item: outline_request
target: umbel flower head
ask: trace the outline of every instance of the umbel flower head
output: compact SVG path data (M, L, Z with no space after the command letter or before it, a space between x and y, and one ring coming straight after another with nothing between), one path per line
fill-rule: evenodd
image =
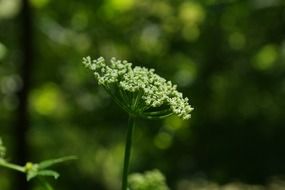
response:
M93 60L89 56L83 58L83 64L88 68L94 72L95 77L98 81L99 85L102 85L117 103L126 111L133 116L137 117L150 118L148 119L162 118L170 115L175 114L183 119L190 119L190 113L193 109L188 102L188 98L184 98L181 92L177 92L177 86L172 84L172 82L165 79L154 73L154 69L148 69L144 67L135 66L133 69L132 64L126 61L127 60L122 61L115 58L111 59L109 64L106 64L105 60L103 57Z

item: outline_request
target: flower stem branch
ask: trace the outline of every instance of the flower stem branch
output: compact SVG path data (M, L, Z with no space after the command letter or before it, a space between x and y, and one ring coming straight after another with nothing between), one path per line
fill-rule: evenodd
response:
M0 166L8 168L14 170L24 173L25 173L25 168L11 163L9 163L4 160L0 158Z
M127 133L125 149L124 160L123 174L122 181L122 190L127 190L128 182L128 175L129 165L131 153L132 138L133 130L135 126L135 118L133 116L129 115L128 127L128 131Z

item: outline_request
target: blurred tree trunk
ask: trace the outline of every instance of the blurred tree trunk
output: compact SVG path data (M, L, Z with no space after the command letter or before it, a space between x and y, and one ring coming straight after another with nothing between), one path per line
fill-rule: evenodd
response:
M32 15L29 0L22 0L22 6L21 11L19 15L19 33L21 53L22 53L20 66L19 69L20 76L22 80L22 87L19 92L18 95L19 104L17 112L17 121L15 129L16 129L15 134L16 139L15 142L16 150L15 154L16 158L16 162L23 165L28 159L27 133L30 123L29 119L28 106L28 97L30 89L31 77L31 72L33 61L33 44ZM15 189L18 190L28 190L29 188L24 175L19 174L16 178Z

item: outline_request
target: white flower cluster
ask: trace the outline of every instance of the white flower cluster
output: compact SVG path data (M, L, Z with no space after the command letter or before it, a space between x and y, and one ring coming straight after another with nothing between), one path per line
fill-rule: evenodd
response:
M148 171L142 174L143 173L135 173L130 175L129 178L129 185L131 190L169 190L169 187L167 186L165 176L158 170L156 169L152 171Z
M193 109L188 102L188 98L183 98L182 93L178 92L175 85L165 79L154 73L154 69L149 69L137 66L132 69L132 64L126 61L117 60L114 58L111 59L111 64L107 65L103 57L98 58L97 60L92 60L89 56L82 59L84 64L84 65L93 71L96 78L99 84L105 86L107 89L114 85L121 91L120 96L128 96L126 97L121 97L121 99L129 101L124 103L129 105L133 111L136 110L137 114L148 117L162 116L174 113L183 119L190 119L190 113ZM152 108L166 107L165 106L169 108L153 112L148 110ZM128 94L131 93L136 95L129 98Z

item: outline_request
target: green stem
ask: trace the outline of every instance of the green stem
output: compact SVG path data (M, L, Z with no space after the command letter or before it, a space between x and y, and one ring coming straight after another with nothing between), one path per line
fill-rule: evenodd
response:
M25 173L25 168L21 166L16 165L11 163L9 163L2 159L0 159L0 166L15 170L20 172Z
M127 136L126 141L125 149L124 162L123 172L122 185L122 190L127 190L128 182L128 175L129 165L131 153L132 137L133 131L135 124L135 118L134 120L133 116L129 115L128 128Z
M43 187L47 190L54 190L50 184L48 182L41 178L39 178L40 181Z

